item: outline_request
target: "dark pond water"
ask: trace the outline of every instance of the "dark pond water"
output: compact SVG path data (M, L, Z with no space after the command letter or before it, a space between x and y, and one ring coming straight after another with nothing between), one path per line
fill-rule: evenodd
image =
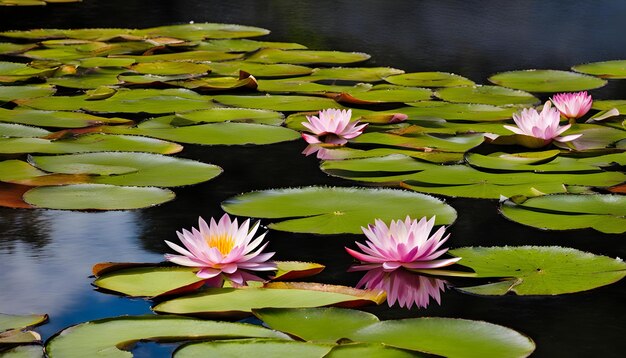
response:
M410 71L446 71L458 73L482 84L491 73L507 70L537 68L565 69L583 62L626 58L626 40L623 30L626 1L374 1L325 1L150 1L86 0L82 3L53 5L42 8L0 8L1 30L52 27L145 27L187 22L221 22L260 26L273 30L266 40L298 42L313 48L368 52L373 56L367 65L390 66ZM175 238L174 230L195 225L198 216L221 216L220 202L235 194L260 189L320 184L349 185L353 183L325 176L317 167L317 159L302 157L303 142L254 147L203 147L187 145L180 155L223 166L225 174L207 183L177 190L177 200L159 207L134 211L92 213L39 210L35 211L0 209L0 313L49 313L52 320L38 329L45 338L68 325L103 317L150 312L148 301L123 298L94 291L88 278L92 264L103 261L159 262L167 250L162 240ZM449 289L443 294L441 307L434 303L426 309L409 310L379 306L369 310L383 318L441 316L483 320L508 326L531 336L537 343L536 357L623 356L625 349L626 281L591 291L554 297L503 297L491 298L468 296ZM450 246L561 245L613 257L626 257L625 235L605 235L589 230L555 233L525 228L498 215L494 201L451 199L447 200L459 213L459 219L451 228ZM352 261L343 249L359 236L314 236L270 232L271 248L281 260L312 260L328 266L315 280L328 283L354 285L361 275L344 273ZM592 94L599 98L626 98L626 85L617 81ZM172 348L146 344L136 349L137 356L166 356Z

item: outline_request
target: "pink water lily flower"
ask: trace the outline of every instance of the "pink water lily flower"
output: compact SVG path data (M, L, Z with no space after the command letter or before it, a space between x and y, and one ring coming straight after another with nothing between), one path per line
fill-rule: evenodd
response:
M359 124L359 121L351 121L351 110L328 109L319 111L319 116L307 116L307 122L301 123L314 134L302 133L303 139L310 144L318 144L323 143L337 145L343 145L347 143L349 139L359 136L363 131L367 124Z
M405 220L391 221L389 227L380 219L375 220L375 224L362 229L368 240L365 245L358 242L356 243L363 253L346 248L348 253L371 268L379 266L388 271L403 267L410 269L426 269L444 267L455 263L462 258L436 259L446 252L448 248L441 248L449 237L449 233L444 239L445 227L439 228L433 235L429 237L435 222L435 215L428 221L425 216L419 222L407 216Z
M546 145L553 140L561 142L571 141L579 138L582 134L571 135L560 137L559 135L570 128L571 124L560 126L560 114L558 110L552 107L549 100L544 105L542 111L538 112L533 108L526 108L517 113L513 114L513 119L517 126L504 125L505 128L517 134L534 137L543 140Z
M584 92L570 93L560 93L553 96L551 100L554 105L563 116L571 120L574 120L583 116L589 111L592 105L592 98L585 90Z
M369 269L358 283L356 288L377 289L384 290L387 294L387 302L390 307L397 303L401 307L411 308L414 304L418 307L425 308L429 305L431 299L433 299L439 304L441 304L441 294L445 289L445 281L433 277L429 277L406 270L402 268L391 271L387 271L380 267L372 269ZM361 266L352 266L349 271L357 271L362 270Z
M272 271L277 269L275 263L268 261L275 253L261 253L268 243L261 245L266 232L253 239L261 222L257 222L250 230L250 223L249 219L238 225L237 219L231 220L228 214L224 214L218 222L211 218L209 226L200 216L199 221L199 230L192 228L191 232L184 229L180 232L176 232L184 248L166 240L166 244L181 255L165 254L166 260L180 265L200 268L196 275L201 278L208 279L210 284L217 285L222 283L223 277L229 279L235 285L245 285L247 281L262 281L264 280L246 271Z

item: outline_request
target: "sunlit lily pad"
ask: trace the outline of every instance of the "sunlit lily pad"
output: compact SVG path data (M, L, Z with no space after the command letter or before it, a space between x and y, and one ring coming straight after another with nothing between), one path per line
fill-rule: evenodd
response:
M251 337L285 339L286 335L255 325L236 323L210 321L181 317L148 315L150 316L120 317L110 318L87 322L67 328L56 335L46 343L46 352L49 357L66 357L70 358L91 357L102 355L104 351L108 357L132 357L132 353L122 350L131 346L136 342L142 340L167 341L182 341L192 339L227 339Z
M374 314L361 311L329 307L327 308L285 308L277 309L273 308L261 309L256 309L252 312L271 328L277 330L288 333L291 335L307 341L324 342L335 342L347 337L351 334L360 329L380 321Z
M391 175L402 173L413 173L432 168L438 167L438 165L413 159L413 158L398 154L382 157L378 157L358 159L325 161L319 166L323 171L329 174L351 179L358 180L360 176L375 175L381 173Z
M8 345L13 345L35 343L41 343L41 337L39 333L32 331L25 331L18 329L14 330L10 330L0 333L0 349L5 347ZM2 356L5 357L4 353Z
M22 99L35 98L39 97L52 96L56 92L55 88L49 85L26 85L22 86L0 86L0 102L8 102L13 100Z
M314 94L319 93L353 93L364 92L370 89L371 85L360 84L356 86L336 85L326 85L304 80L300 80L297 78L289 79L267 80L259 80L259 85L258 90L262 92L277 93L300 93L305 94L310 93Z
M526 92L497 86L464 86L462 87L450 87L437 90L436 93L437 97L449 102L471 103L497 105L532 105L538 103L539 99L535 97L531 94Z
M84 58L79 60L79 67L87 68L102 67L126 67L131 65L135 63L134 59L122 58L100 57L93 57L89 58Z
M513 113L518 109L514 107L500 107L483 104L466 104L431 101L424 101L422 102L406 103L414 108L410 109L410 114L416 116L424 116L437 117L446 119L459 120L486 121L496 121L511 118Z
M465 152L483 143L483 134L470 134L464 135L439 137L427 134L421 134L410 136L402 136L389 133L375 132L366 133L352 140L353 143L370 144L375 144L413 149L426 151L455 152Z
M195 74L202 74L210 72L210 66L206 64L202 64L186 62L180 62L169 61L165 62L159 62L139 63L130 67L130 69L136 72L144 74L163 75Z
M348 338L360 342L382 343L390 346L449 357L526 357L534 351L535 345L531 339L509 328L481 321L447 318L429 317L398 320L391 320L374 323L351 334Z
M552 195L528 199L522 202L516 202L508 201L502 204L500 210L505 217L513 221L542 229L561 230L591 228L604 233L620 234L626 232L626 197L618 195L596 194L592 195Z
M354 343L350 344L341 344L334 347L329 354L324 357L327 358L341 358L364 357L391 358L418 358L422 357L425 358L430 356L413 351L399 349L382 344Z
M554 295L584 291L613 283L626 276L626 265L623 261L580 251L570 248L551 246L542 247L538 246L521 246L517 247L471 247L449 250L450 254L464 258L458 263L474 270L478 277L504 278L503 281L484 285L461 288L466 292L485 295L502 295L511 292L521 295Z
M347 95L343 95L336 100L343 102L362 103L364 104L396 102L414 102L428 100L432 97L432 93L429 89L416 87L411 87L388 85L377 85L366 91L352 91Z
M21 345L2 352L4 358L40 358L44 357L43 347L40 345Z
M298 50L263 49L257 52L246 59L251 62L270 63L305 64L344 64L364 61L370 58L370 55L362 53L331 51Z
M242 61L228 61L224 62L212 62L210 66L213 74L228 76L239 76L241 70L256 77L273 77L300 76L310 74L313 70L308 67L298 65L286 64L266 64Z
M346 147L331 149L326 149L324 158L327 160L333 160L356 159L382 157L398 154L415 158L434 163L449 163L458 162L463 159L463 153L433 151L429 152L414 150L391 148L380 148L365 150L354 149Z
M596 62L578 65L572 67L572 70L579 72L596 76L603 78L614 79L622 79L626 78L626 60L614 60L608 61Z
M41 208L73 210L122 210L143 208L158 205L174 199L175 195L172 191L166 189L150 187L136 187L99 184L77 184L73 185L38 187L30 190L23 195L24 200L31 205Z
M306 49L306 46L296 43L275 42L263 41L258 41L246 39L223 39L219 40L210 40L201 42L194 46L194 49L212 51L235 52L253 52L260 49L265 48L292 49Z
M219 61L234 60L239 59L244 55L240 54L229 53L218 51L189 51L185 52L179 52L162 54L146 55L115 55L116 58L128 58L133 60L138 63L147 63L160 62L160 63L181 61L188 62L196 62Z
M19 160L7 160L0 162L0 181L30 186L51 185L59 185L85 183L88 181L88 177L84 175L49 174L36 168L30 164Z
M278 125L282 124L284 116L279 112L268 110L261 110L241 108L211 108L213 109L181 113L177 114L176 117L170 124L176 126L182 126L192 124L212 123L221 122L232 122L253 123L273 125ZM146 128L148 120L138 126Z
M48 320L48 316L44 314L42 315L32 314L34 315L15 315L0 313L0 332L1 332L13 329L21 329L38 325Z
M375 82L380 81L389 76L405 73L403 70L387 67L361 67L357 68L341 67L335 67L333 68L315 68L308 79L317 81L320 80L336 80L347 81L370 82ZM307 80L305 77L303 80Z
M94 133L66 139L59 139L55 140L39 138L0 138L0 153L5 154L32 153L62 154L110 151L137 151L164 154L172 154L182 151L182 146L174 143L151 138L135 136L113 135Z
M224 122L226 123L214 123L180 127L162 128L133 128L114 126L116 127L104 127L102 130L108 133L125 134L136 136L144 136L170 140L183 143L188 143L206 145L233 145L254 144L261 145L294 140L300 138L300 134L290 129L278 126L250 123Z
M152 310L161 313L170 313L206 316L240 316L251 314L252 309L263 308L280 308L317 307L341 304L357 306L367 304L379 304L384 301L385 295L384 291L370 290L361 290L343 286L338 286L313 283L276 282L267 284L262 288L255 288L251 287L242 289L230 288L210 288L200 293L177 298L157 304Z
M232 214L240 216L267 218L283 218L288 220L272 223L267 226L281 231L314 233L321 234L361 233L361 227L373 222L377 218L386 221L401 219L408 215L417 218L436 215L438 225L453 223L457 215L453 208L433 197L399 190L326 187L303 187L305 188L277 189L247 193L228 199L221 204L224 210Z
M41 169L50 172L68 174L92 174L88 181L92 183L105 184L139 186L149 186L170 187L194 184L210 180L221 173L222 169L217 166L187 159L148 153L102 152L96 153L75 154L56 156L36 156L30 157L30 162Z
M573 148L577 151L589 151L609 149L616 147L616 143L622 140L626 139L626 130L595 124L577 124L564 133L568 135L579 134L583 135L573 141L561 143L559 142L554 142L555 145L562 148L567 149Z
M48 111L34 110L19 108L8 110L0 108L0 121L46 127L75 128L79 128L97 125L108 124L115 124L132 123L132 121L124 118L114 118L100 117L84 113L76 112Z
M455 74L442 72L417 72L413 73L409 73L385 77L385 81L393 84L406 86L427 87L444 87L461 86L474 85L474 82L464 77Z
M333 348L333 344L324 344L272 339L237 339L239 340L216 341L185 344L175 351L173 357L178 358L211 357L234 357L249 356L268 357L295 356L303 358L323 358Z
M4 61L0 61L0 83L6 83L15 82L19 81L26 80L32 77L45 77L55 72L55 68L35 68L23 63L8 62Z
M249 108L264 109L280 111L312 111L330 108L344 108L333 100L328 98L308 96L280 96L282 95L250 96L218 95L212 97L215 101L228 106L236 107Z
M7 54L15 54L23 52L31 49L37 47L37 45L35 44L18 44L6 42L0 42L0 54L6 55Z
M606 81L599 78L568 71L552 70L523 70L517 71L504 72L494 75L489 78L489 82L502 86L532 92L560 92L588 90L598 88L606 85Z
M136 36L155 37L160 37L164 36L188 40L217 39L225 39L249 37L254 37L268 34L269 30L257 27L247 26L234 24L212 23L190 23L186 24L163 26L138 30L133 30L132 34Z
M118 77L121 73L125 72L125 70L114 68L97 68L95 69L91 69L87 72L80 72L75 74L49 78L47 82L54 85L62 87L81 89L93 89L102 86L115 86L121 83Z
M42 128L28 126L24 125L16 124L4 123L0 123L0 137L16 137L29 138L40 137L48 135L50 132Z
M567 172L571 173L580 172L597 172L601 171L600 167L591 163L572 158L561 157L557 157L559 150L552 150L544 152L520 153L521 154L546 154L541 156L529 157L525 157L503 153L493 153L489 155L483 155L476 153L468 153L465 157L467 163L474 167L489 170L516 171L520 172L525 171L541 173L546 173ZM535 162L530 162L531 157Z

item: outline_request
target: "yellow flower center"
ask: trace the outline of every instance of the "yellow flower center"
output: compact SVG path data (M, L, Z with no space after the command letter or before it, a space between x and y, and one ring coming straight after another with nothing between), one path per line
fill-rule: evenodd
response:
M220 253L224 256L231 252L231 251L235 245L235 240L230 236L226 234L216 235L205 236L205 241L209 247L217 248Z

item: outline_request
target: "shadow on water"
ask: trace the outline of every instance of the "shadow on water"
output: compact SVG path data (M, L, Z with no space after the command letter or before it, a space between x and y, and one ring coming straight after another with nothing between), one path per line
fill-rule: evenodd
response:
M533 1L513 2L487 1L328 1L237 1L183 0L157 3L153 1L86 0L77 4L61 4L38 8L0 8L1 30L38 28L121 27L145 27L187 22L221 22L260 26L273 30L267 40L299 42L312 48L367 52L373 56L367 65L390 66L410 71L450 71L484 84L489 75L500 71L535 68L567 69L578 63L626 58L626 39L621 32L626 3L619 1ZM179 156L221 165L226 172L208 183L176 189L177 200L161 206L144 210L100 213L0 209L0 311L16 313L49 312L52 321L38 329L45 338L68 325L96 318L149 312L149 305L142 300L133 300L94 292L88 277L92 264L102 261L159 261L167 250L163 239L175 239L174 231L197 225L197 216L221 216L220 202L234 195L253 190L310 185L354 185L350 182L327 176L319 170L317 159L300 155L305 144L296 142L256 147L204 147L188 145ZM626 287L624 281L592 291L554 297L523 297L509 296L489 298L466 295L449 288L442 296L442 305L432 304L427 308L408 310L381 306L368 309L383 318L441 316L483 320L512 327L532 337L537 344L536 356L621 356L624 349ZM460 215L451 229L450 246L559 245L613 257L626 257L623 235L604 235L588 229L568 232L546 232L511 223L498 214L496 201L447 199ZM270 232L270 251L277 251L277 259L315 261L328 266L316 279L322 282L355 285L362 274L345 272L352 262L343 249L359 239L358 235L321 236ZM626 82L615 81L605 88L591 92L598 98L626 98ZM156 348L150 343L137 347L138 356L162 355L172 347Z

